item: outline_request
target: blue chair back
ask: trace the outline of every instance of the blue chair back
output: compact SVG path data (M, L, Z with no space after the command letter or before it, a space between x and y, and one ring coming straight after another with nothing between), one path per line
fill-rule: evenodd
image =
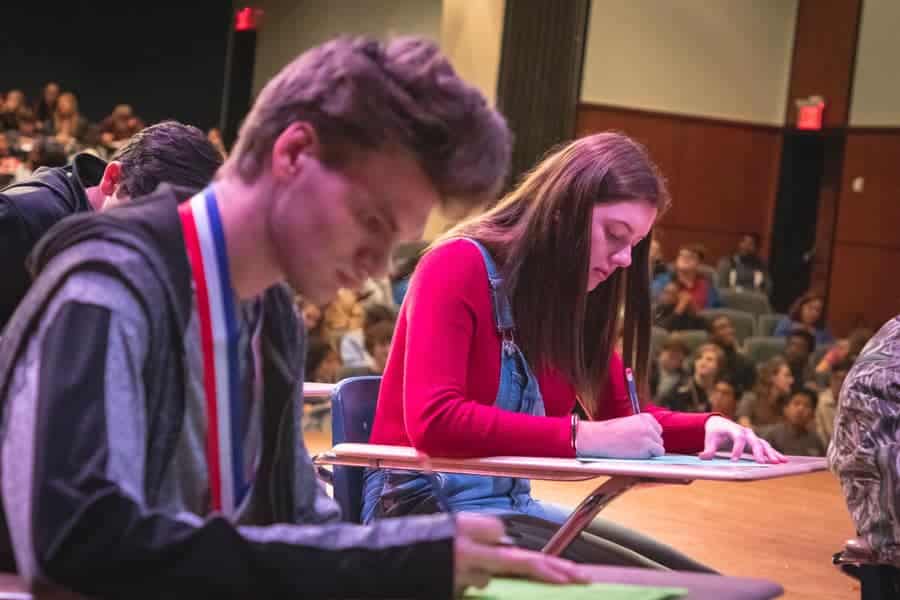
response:
M349 443L367 443L371 432L381 381L381 376L361 376L346 379L338 383L332 395L332 444ZM333 488L334 498L340 507L344 520L359 524L361 517L364 468L360 467L333 466L334 483Z
M744 342L744 350L746 355L754 364L759 365L784 352L786 342L786 338L782 337L762 336L748 337Z

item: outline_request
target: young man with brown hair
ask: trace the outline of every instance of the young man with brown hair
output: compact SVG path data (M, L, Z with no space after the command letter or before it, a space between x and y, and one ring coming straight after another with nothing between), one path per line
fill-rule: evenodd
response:
M506 174L511 138L504 122L478 92L461 81L432 43L410 38L384 44L365 38L344 38L311 49L284 68L265 86L244 122L236 146L211 186L198 193L171 187L90 218L74 217L41 244L34 263L41 272L33 292L13 319L0 346L0 393L3 400L2 493L16 564L27 581L48 581L89 595L127 597L444 597L502 571L564 583L575 576L570 562L497 546L504 532L498 521L459 514L390 521L367 527L336 523L337 509L318 484L301 438L297 406L302 396L304 337L283 282L316 303L385 271L392 246L419 237L430 209L447 197L491 194Z

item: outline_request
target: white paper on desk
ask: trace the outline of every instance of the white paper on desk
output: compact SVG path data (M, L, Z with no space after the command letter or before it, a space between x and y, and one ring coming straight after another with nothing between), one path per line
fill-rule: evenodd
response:
M650 465L674 465L717 468L725 467L750 468L765 468L772 465L762 463L758 463L753 460L744 458L735 461L725 458L715 458L704 460L694 455L666 454L661 456L645 459L625 459L578 457L579 462L592 463L643 464Z

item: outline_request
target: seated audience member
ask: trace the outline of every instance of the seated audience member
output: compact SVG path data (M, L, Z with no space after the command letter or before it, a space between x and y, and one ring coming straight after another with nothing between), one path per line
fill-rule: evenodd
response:
M838 399L832 440L827 453L830 468L839 477L848 508L858 534L874 555L875 562L900 567L900 417L900 316L896 316L886 323L868 343L846 376Z
M395 308L390 278L386 276L385 277L369 278L365 281L359 293L359 297L364 309L366 309L370 306L375 305L387 306L393 310Z
M22 161L14 155L11 149L7 134L0 130L0 189L14 179L21 165Z
M306 334L310 336L320 337L320 331L323 320L323 313L321 307L317 304L298 295L295 299L295 305L305 328Z
M213 183L196 193L164 185L151 195L98 214L75 215L59 223L38 245L32 260L38 280L0 339L0 402L4 408L0 477L3 505L0 542L3 569L16 568L29 590L48 582L91 598L450 598L501 573L562 583L584 579L570 562L518 548L501 547L503 524L491 515L430 515L363 526L341 523L337 505L323 491L298 432L305 346L286 286L318 302L336 293L342 269L381 275L394 244L418 237L430 211L450 197L481 198L499 186L507 171L511 143L504 120L475 89L460 80L432 42L412 37L383 43L366 37L344 37L312 49L290 63L263 88L243 122L235 147ZM377 215L393 227L373 227L368 216ZM193 168L170 159L169 169Z
M394 321L381 321L365 329L365 350L372 359L371 364L363 367L345 368L342 372L343 377L367 375L383 375L389 356L391 343L395 327Z
M738 405L737 412L738 422L747 427L752 427L756 432L781 421L783 417L783 407L791 392L794 384L794 379L787 361L782 357L774 357L760 367L756 384L752 391L744 393Z
M796 329L800 328L807 331L814 336L816 345L831 344L835 339L824 322L824 295L813 292L808 292L796 300L792 305L788 313L776 326L773 335L778 336L786 336Z
M18 128L18 123L19 111L26 106L24 93L20 90L15 89L9 91L6 96L0 107L0 132L15 130Z
M705 308L713 308L721 306L721 303L718 292L712 282L702 273L698 269L705 253L700 245L685 245L680 248L674 264L674 272L668 272L658 276L654 280L652 286L653 296L657 297L665 286L672 281L678 284L679 289L689 292L695 310L699 311Z
M35 171L43 167L50 169L64 167L69 161L63 149L53 138L38 137L21 166L14 183L26 183L30 181Z
M33 112L30 109L24 108L18 112L18 130L7 132L12 152L22 160L26 160L28 155L40 139L37 129L37 123Z
M710 412L710 404L709 397L717 381L724 358L722 350L714 344L704 344L697 350L693 365L693 373L690 377L683 381L666 396L661 398L661 405L676 411L701 413Z
M349 331L342 336L340 343L340 356L345 368L373 368L375 364L372 356L366 349L365 336L368 329L382 322L388 322L393 329L396 318L394 311L389 307L377 304L373 304L366 308L363 321L360 327Z
M88 120L80 113L76 96L70 92L65 92L59 96L54 113L45 125L45 134L53 137L69 152L76 151L87 135L89 126Z
M107 148L115 150L122 146L128 139L143 128L143 124L134 114L131 106L127 104L119 104L114 108L112 113L104 119L100 126L100 143Z
M794 381L794 389L805 387L808 382L814 384L814 374L810 365L810 357L815 348L815 337L804 329L797 329L788 334L786 342L784 356L791 370Z
M825 456L825 448L817 434L811 428L815 415L817 400L817 396L814 391L805 388L794 391L783 409L783 421L772 426L763 432L763 437L776 449L786 455L809 456Z
M0 330L4 326L30 286L30 278L25 267L25 260L40 238L58 221L73 214L107 208L133 197L148 195L162 182L198 189L210 181L221 161L200 130L174 121L166 121L147 128L133 138L107 163L88 153L78 154L68 166L39 169L28 179L0 191L0 263L4 275L0 280Z
M680 288L676 282L669 282L662 290L658 298L654 311L654 324L670 331L697 330L705 330L708 326L706 320L698 315L690 292Z
M337 346L345 333L354 330L361 330L363 323L365 310L357 292L346 288L341 288L330 303L325 306L322 329L323 338Z
M38 130L42 129L43 124L46 120L50 119L54 112L61 91L58 83L54 82L48 82L43 88L40 96L35 104L34 110L35 116L38 122Z
M729 256L723 257L718 264L718 283L720 287L769 293L771 282L765 262L758 255L760 236L755 233L747 233L741 236L735 253Z
M373 374L383 375L389 357L391 344L396 323L387 321L382 321L367 329L365 333L366 350L373 357Z
M655 238L650 241L650 253L651 275L651 279L668 272L668 267L664 259L661 245L658 239Z
M823 356L815 368L815 372L818 382L823 378L827 383L827 378L834 365L847 359L848 358L853 359L860 354L874 333L871 329L865 328L857 328L852 331L847 338L838 340Z
M342 362L339 354L330 343L320 338L309 338L308 347L306 358L305 377L307 381L322 383L337 383L342 366Z
M835 416L840 392L846 377L853 365L854 358L848 357L833 366L830 371L829 386L819 393L818 401L815 418L816 430L825 448L827 448L833 436Z
M710 406L711 412L718 413L731 420L736 420L736 411L738 394L737 389L733 383L727 379L719 379L715 384L709 396Z
M658 402L690 376L684 366L684 362L690 350L676 334L669 336L661 346L661 350L656 360L652 361L649 382L653 398Z
M753 362L738 349L737 339L734 326L730 318L724 314L713 318L709 324L710 337L709 341L721 348L724 354L723 376L727 378L742 390L750 390L754 385L756 378L756 368Z

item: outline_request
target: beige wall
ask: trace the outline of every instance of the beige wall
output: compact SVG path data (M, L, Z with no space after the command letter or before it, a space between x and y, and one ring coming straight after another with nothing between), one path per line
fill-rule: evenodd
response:
M850 117L850 126L900 126L900 67L897 62L900 57L900 0L864 0L857 52Z
M505 0L444 0L441 21L441 46L444 53L449 57L460 76L480 89L491 103L495 102L502 38L505 4Z
M440 41L442 0L261 0L253 4L265 10L265 20L258 36L253 89L255 95L269 79L288 62L307 49L339 34L369 34L383 38L395 35L422 35Z
M587 42L582 89L582 101L649 110L770 124L783 124L798 0L593 0Z

